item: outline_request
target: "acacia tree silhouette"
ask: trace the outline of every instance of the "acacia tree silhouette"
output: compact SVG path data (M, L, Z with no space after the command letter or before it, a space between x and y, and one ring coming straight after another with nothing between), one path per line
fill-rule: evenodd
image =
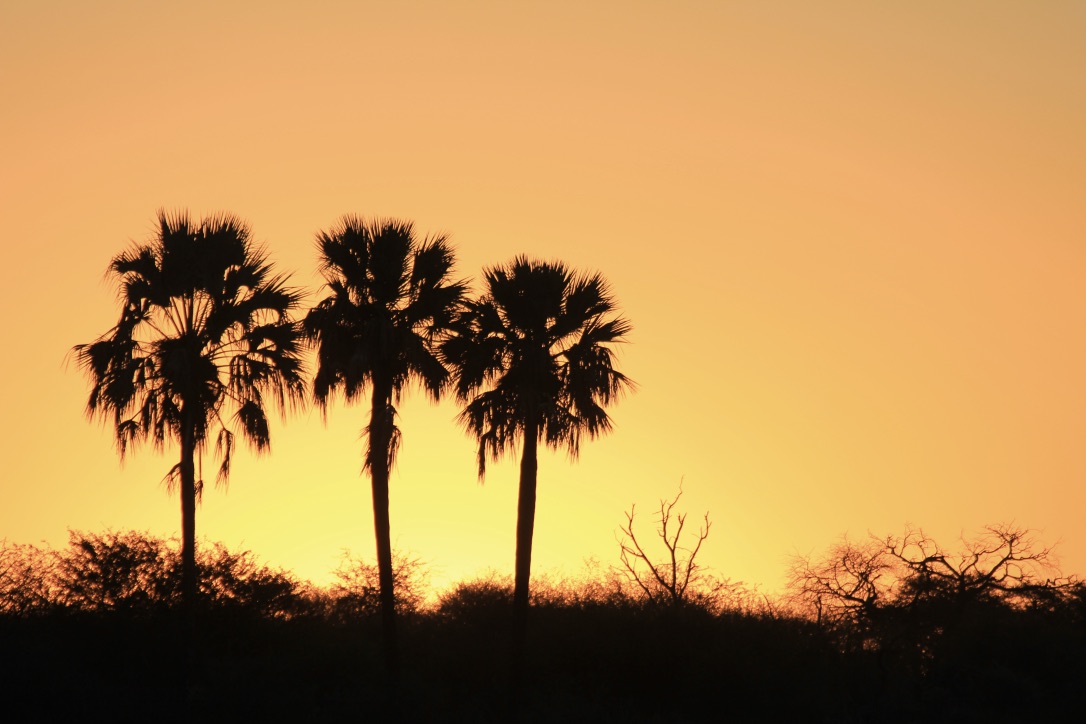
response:
M313 396L324 412L330 397L341 390L347 402L354 402L368 387L371 391L371 407L364 468L370 472L372 491L386 670L395 682L398 666L396 639L394 581L389 512L389 475L400 443L400 432L395 423L396 407L405 386L414 379L437 401L449 379L449 372L436 355L435 345L448 330L465 294L466 283L450 280L455 257L445 235L418 241L410 222L394 220L366 220L348 214L329 231L318 233L317 242L328 293L303 319L305 334L317 346L318 366L313 382Z
M578 454L582 435L593 438L612 429L611 421L604 408L634 383L614 368L612 345L623 341L631 326L624 318L613 316L616 304L602 275L576 275L560 262L539 262L519 255L509 264L484 270L486 291L479 299L469 302L458 318L454 333L442 344L442 354L454 371L457 396L465 405L458 419L478 441L478 472L482 479L488 458L495 459L522 441L515 560L513 656L514 689L518 688L523 668L537 481L537 446L540 441L553 448L566 447L574 459Z
M214 445L221 461L216 483L227 483L235 440L228 417L257 451L266 451L271 443L265 401L269 395L281 408L304 397L299 332L291 316L300 301L299 291L287 286L288 277L274 274L267 255L253 244L249 226L231 214L211 215L194 224L185 211L169 214L159 210L157 235L147 244L135 244L112 260L106 273L118 282L122 306L119 322L93 343L76 345L72 351L93 386L87 404L88 417L112 421L121 458L136 444L148 439L160 450L168 440L180 443L180 460L165 477L168 488L180 487L182 522L182 599L185 609L191 612L198 590L195 550L195 510L203 489L202 474L197 474L212 428L219 427Z

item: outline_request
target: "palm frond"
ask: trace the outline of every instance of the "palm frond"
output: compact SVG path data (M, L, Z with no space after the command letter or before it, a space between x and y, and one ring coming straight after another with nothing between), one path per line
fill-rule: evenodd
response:
M216 451L221 461L220 468L216 480L216 485L225 487L228 483L229 476L234 445L234 436L231 431L224 427L221 429L216 441Z
M340 393L349 404L372 387L377 378L388 384L387 408L399 400L405 387L414 380L436 401L448 385L449 375L436 347L449 333L467 286L451 278L455 257L444 235L419 242L410 222L393 219L366 219L350 214L317 235L320 270L325 279L325 294L304 318L301 327L305 337L316 349L317 366L312 383L312 396L325 414L329 400ZM393 464L396 450L367 452L366 466L378 459Z
M519 256L506 265L484 269L485 293L463 305L450 329L450 336L441 343L442 360L453 370L453 385L464 406L457 420L479 443L479 472L483 475L487 458L497 459L529 429L538 430L539 440L553 447L564 447L576 458L583 435L592 438L610 431L612 423L605 409L634 383L615 369L613 345L624 342L632 327L627 320L614 315L615 303L607 282L600 274L576 275L561 262L542 262Z
M266 253L253 245L251 229L235 215L215 214L194 222L185 211L158 211L157 234L145 244L134 244L113 258L106 273L117 282L121 305L120 321L93 343L73 346L73 354L92 384L86 414L113 420L119 451L123 457L136 443L148 439L158 448L171 440L182 441L183 427L191 428L191 443L197 451L205 446L211 419L219 419L222 408L236 406L235 420L257 449L266 449L269 439L262 397L268 392L280 406L303 399L301 330L291 318L301 299L301 292L289 286L288 277L274 274ZM228 475L233 436L220 435L218 449L225 459L219 479ZM166 482L177 481L179 467L166 475Z

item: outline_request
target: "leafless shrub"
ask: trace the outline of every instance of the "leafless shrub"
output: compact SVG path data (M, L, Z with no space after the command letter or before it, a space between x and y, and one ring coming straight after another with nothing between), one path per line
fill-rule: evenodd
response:
M996 599L1020 605L1039 591L1070 586L1074 579L1060 575L1052 546L1043 546L1037 540L1033 531L1008 524L999 524L986 527L980 535L970 539L961 538L961 547L957 552L949 553L920 529L907 529L903 537L888 536L884 541L885 553L904 569L905 575L898 593L898 602L915 603L929 598L980 599Z
M871 540L861 543L852 542L846 537L817 560L807 557L795 557L790 565L789 587L793 592L793 600L804 610L811 612L818 623L849 621L856 621L883 603L892 592L899 575L895 562L878 540Z
M687 514L674 510L682 494L681 484L679 491L671 500L661 499L658 512L656 536L664 549L659 556L654 556L641 541L634 529L636 509L634 505L626 515L626 525L619 527L622 535L619 539L621 568L618 569L628 586L650 605L677 607L692 604L717 612L731 608L745 600L749 592L743 584L720 576L698 562L697 557L712 525L707 512L703 517L703 523L698 529L693 544L683 545L683 535L686 528Z

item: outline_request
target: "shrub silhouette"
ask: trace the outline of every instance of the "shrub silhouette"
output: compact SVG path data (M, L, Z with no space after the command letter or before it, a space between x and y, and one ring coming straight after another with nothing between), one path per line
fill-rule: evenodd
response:
M441 593L438 600L437 611L441 616L460 623L478 623L504 619L512 602L513 586L509 576L495 576L475 579L458 583L448 591Z
M336 580L329 593L329 614L334 620L344 623L381 614L381 593L379 564L371 563L345 552L341 563L334 573ZM428 575L425 565L418 559L394 552L393 557L393 588L397 613L402 616L416 613L425 601Z
M53 551L26 544L13 544L5 540L0 542L0 616L22 617L43 614L54 610L64 603L57 589L56 572L56 558Z
M260 564L250 551L232 552L223 543L215 542L203 550L198 560L201 576L202 603L205 609L216 609L265 618L290 618L310 612L311 606L304 587L289 573Z
M56 555L55 584L66 607L77 611L144 614L165 610L177 602L179 562L177 553L163 541L138 532L118 533L110 531L100 534L69 531L69 547Z
M180 576L181 556L178 543L135 531L94 533L70 531L68 547L58 550L4 544L0 549L0 613L23 615L61 611L134 616L166 613L181 606ZM289 618L311 610L310 592L288 573L260 564L250 551L235 552L218 542L205 545L196 558L200 576L199 606L203 611L226 611L268 618Z

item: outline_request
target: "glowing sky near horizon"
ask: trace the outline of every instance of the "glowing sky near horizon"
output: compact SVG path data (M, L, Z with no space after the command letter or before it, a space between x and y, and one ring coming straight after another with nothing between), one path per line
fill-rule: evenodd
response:
M586 446L574 465L561 452L542 455L533 570L579 570L586 556L617 564L616 532L632 502L646 531L658 500L684 488L682 509L714 519L703 560L726 576L778 590L790 555L824 549L842 534L895 533L911 522L948 544L988 523L1013 520L1055 543L1068 572L1086 573L1086 293L1086 5L1077 2L829 3L779 2L253 3L9 2L0 7L0 295L8 344L0 360L0 540L62 544L69 529L179 533L179 503L158 484L177 456L143 448L120 465L109 430L83 417L88 385L65 353L109 329L117 315L115 290L102 278L108 261L131 241L148 239L157 208L238 213L297 284L318 291L314 235L346 213L407 218L422 232L449 232L463 277L522 252L605 274L634 330L618 361L640 388L613 408L615 432ZM274 424L271 456L238 452L228 491L209 489L197 516L198 535L252 549L265 561L323 583L344 549L372 556L372 517L359 435L369 410L340 404L323 420L313 407ZM458 407L413 395L399 407L404 442L392 483L393 544L430 562L438 585L488 569L512 573L516 460L491 466L483 486L476 481L474 444L453 422Z

